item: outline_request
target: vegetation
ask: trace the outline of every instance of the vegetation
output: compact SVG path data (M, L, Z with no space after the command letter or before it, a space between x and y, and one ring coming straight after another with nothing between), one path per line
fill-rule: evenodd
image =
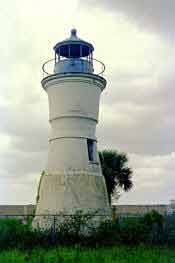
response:
M31 220L30 217L26 224L22 224L18 219L0 219L0 263L22 263L26 262L33 263L60 263L73 262L77 263L92 262L96 263L101 262L125 263L129 262L148 263L156 262L164 263L175 262L175 252L174 248L175 242L175 215L164 217L155 211L153 211L140 218L119 218L115 220L108 220L102 221L99 227L93 227L92 221L94 216L85 215L80 212L67 218L56 226L54 234L52 227L49 231L33 230L31 226Z
M15 249L33 249L38 246L42 246L44 248L49 248L55 246L72 246L76 245L89 248L110 247L117 245L123 245L136 246L140 244L151 245L175 245L175 216L164 218L155 211L153 211L140 218L120 218L113 220L108 220L102 221L98 228L95 223L95 216L89 215L84 215L81 213L68 217L61 221L60 220L60 216L53 227L46 231L32 229L30 221L26 224L22 224L18 219L0 219L0 250Z
M33 250L29 251L12 250L8 251L4 251L0 253L0 262L5 263L59 263L103 263L126 263L130 262L145 263L150 263L154 262L159 263L171 263L175 262L175 251L173 248L163 247L151 247L141 246L135 247L121 246L117 246L109 248L87 249L83 249L78 246L70 248L55 248L49 249L37 248Z
M131 168L128 167L128 159L125 153L120 153L116 151L105 150L100 152L99 151L99 155L102 168L102 172L104 176L105 179L110 205L112 196L114 196L118 195L118 190L121 189L125 191L129 191L132 187L133 186L132 177L132 172Z

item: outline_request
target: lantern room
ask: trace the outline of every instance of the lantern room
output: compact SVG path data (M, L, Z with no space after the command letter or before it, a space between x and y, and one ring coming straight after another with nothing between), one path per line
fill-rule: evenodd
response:
M93 73L94 69L93 68L93 53L94 49L93 45L77 37L77 33L76 29L72 29L70 38L69 38L58 43L54 46L55 56L54 74L65 73Z

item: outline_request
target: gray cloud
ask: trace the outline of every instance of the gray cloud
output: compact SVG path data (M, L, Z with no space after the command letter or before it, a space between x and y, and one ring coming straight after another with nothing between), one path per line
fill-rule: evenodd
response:
M25 153L24 151L19 151L15 151L5 152L1 158L1 169L5 168L4 169L6 172L6 174L1 173L3 177L6 176L8 177L19 178L23 180L26 180L28 175L36 173L36 176L39 176L41 172L44 168L46 163L47 157L46 151L37 153L33 152L29 152Z
M173 1L169 15L170 1L166 1L167 9L163 12L164 1L124 1L87 1L98 8L98 12L93 11L90 15L83 1L83 9L79 9L73 14L76 18L80 16L77 24L81 29L96 45L96 50L107 65L108 87L102 96L100 112L100 120L98 128L99 147L117 149L128 152L131 160L130 164L134 170L134 182L135 186L132 192L123 195L120 203L144 203L162 200L167 202L173 194L173 190L170 186L173 181L174 159L171 159L170 153L174 151L175 138L174 133L175 124L174 117L174 88L175 80L173 55L174 48L151 34L150 40L142 33L142 29L154 32L163 33L165 37L167 32L173 34L174 12L172 18ZM63 31L67 32L72 25L72 20L67 23L67 8L63 8L58 19L59 1L52 0L43 5L42 1L24 3L23 1L17 0L12 4L9 0L9 7L4 9L3 14L0 18L1 24L5 24L6 28L2 30L1 61L0 68L1 72L0 81L1 92L0 103L0 117L1 121L0 132L0 144L2 148L0 158L0 193L1 203L21 203L34 202L36 193L37 182L40 173L45 167L47 160L48 136L48 110L47 97L39 84L42 77L40 68L45 59L51 55L53 45L64 36ZM121 14L127 25L123 36L121 27L119 37L117 37L117 27L121 21L117 19L116 13ZM136 30L133 22L140 26L140 31L132 34L133 40L127 35L132 27ZM9 142L4 144L3 136L7 137ZM158 194L153 193L155 186L159 189ZM48 12L50 6L54 6L53 12ZM128 17L132 23L128 28ZM162 195L169 191L166 198ZM167 24L170 24L167 31L165 28ZM130 51L130 46L135 50ZM99 8L103 6L105 10ZM144 47L140 47L143 43Z
M100 121L98 129L99 140L100 146L110 148L115 147L127 152L133 153L162 155L170 153L174 151L175 143L175 135L174 130L175 126L174 113L175 109L174 105L175 93L174 87L175 83L175 78L170 74L169 78L165 77L156 80L156 84L151 80L145 81L145 78L141 76L140 80L136 81L138 77L134 75L132 80L131 75L120 78L114 77L111 82L111 86L109 85L108 90L102 99L101 121ZM138 83L133 85L133 80Z
M86 3L88 6L97 7L101 6L113 13L121 13L127 16L130 20L130 21L135 23L142 29L159 33L163 33L165 36L169 37L169 39L174 41L174 34L175 32L174 28L175 24L175 18L174 14L175 8L175 4L174 0L153 0L155 1L147 0L133 0L135 1L128 0L122 1L124 0L111 0L113 1L103 0L98 1L92 0L87 0Z
M158 156L142 155L142 156L135 154L130 154L130 163L132 164L134 171L134 187L132 191L128 193L123 193L119 201L121 205L122 204L136 204L136 200L143 204L148 204L153 203L151 204L169 203L169 200L172 199L175 193L174 187L175 180L174 175L175 161L175 157L171 155Z
M17 204L21 205L28 204L34 204L36 199L37 185L36 181L32 182L34 183L30 183L24 182L26 183L20 183L15 180L16 181L12 181L7 180L2 182L0 182L0 186L1 200L0 199L1 204L4 204L9 205L9 204L13 205Z

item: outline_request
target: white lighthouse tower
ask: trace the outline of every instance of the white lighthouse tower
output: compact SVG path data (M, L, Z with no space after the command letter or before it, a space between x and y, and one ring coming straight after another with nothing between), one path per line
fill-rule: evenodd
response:
M106 85L106 80L94 70L94 62L93 55L94 47L89 43L77 37L76 29L72 29L70 38L56 44L54 48L55 54L53 72L48 73L45 68L51 61L45 63L43 69L47 75L42 81L42 86L47 93L49 104L49 120L51 127L49 142L48 163L47 162L46 172L41 179L36 210L36 215L45 214L74 214L77 210L81 210L86 213L96 211L100 214L106 215L110 212L107 193L104 178L102 174L97 148L96 127L98 121L99 103L100 95ZM104 64L98 61L102 67L102 71L104 71ZM42 224L41 220L34 219Z

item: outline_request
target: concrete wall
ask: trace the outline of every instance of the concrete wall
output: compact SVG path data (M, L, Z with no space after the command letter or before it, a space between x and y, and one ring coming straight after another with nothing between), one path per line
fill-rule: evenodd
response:
M33 205L0 205L0 216L3 215L25 215L34 214L34 212L35 206Z
M113 206L113 213L116 215L142 215L146 213L152 211L150 210L155 210L161 214L166 214L168 210L169 205L163 205L159 204L161 205L121 205Z

